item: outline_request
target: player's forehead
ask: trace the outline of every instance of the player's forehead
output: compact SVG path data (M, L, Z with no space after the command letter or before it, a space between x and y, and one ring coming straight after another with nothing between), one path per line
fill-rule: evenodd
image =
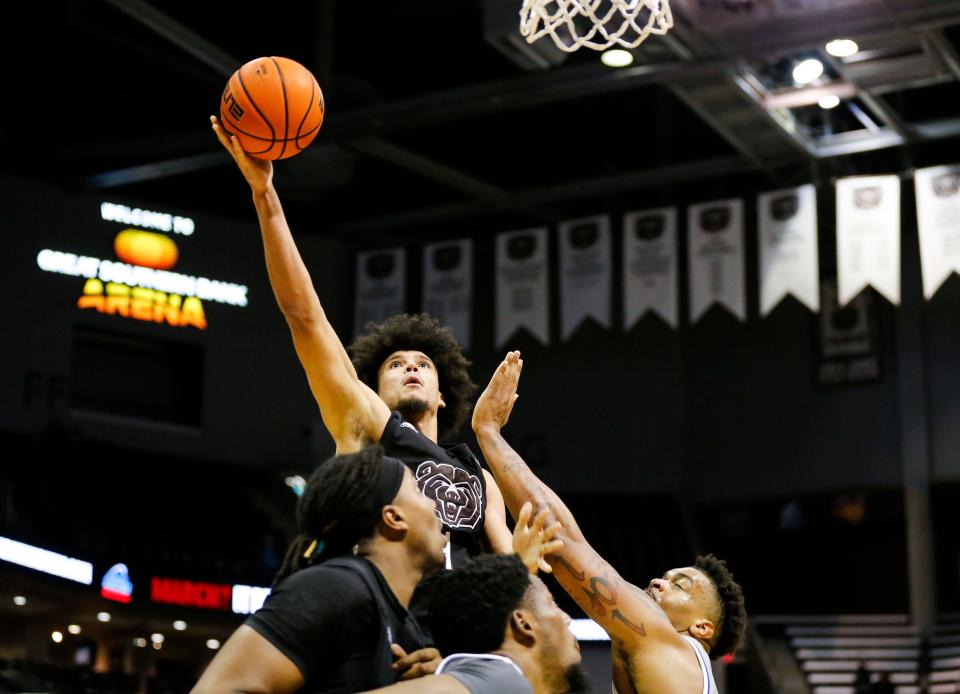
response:
M386 357L382 363L384 365L396 360L411 360L420 361L424 360L433 363L432 359L426 354L419 350L396 350Z

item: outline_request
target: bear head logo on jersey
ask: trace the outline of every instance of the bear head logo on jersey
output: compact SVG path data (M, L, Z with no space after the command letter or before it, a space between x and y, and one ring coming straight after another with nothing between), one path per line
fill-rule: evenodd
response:
M416 472L417 484L423 494L435 501L438 515L446 527L451 529L466 528L475 529L481 517L483 493L482 485L478 477L459 467L432 461L425 461L418 466Z

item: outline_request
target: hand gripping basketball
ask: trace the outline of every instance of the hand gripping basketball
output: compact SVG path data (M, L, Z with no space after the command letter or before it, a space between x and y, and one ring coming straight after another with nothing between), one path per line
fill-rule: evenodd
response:
M234 159L254 193L261 193L268 189L272 181L273 169L272 162L268 160L256 159L250 156L244 151L236 137L227 133L220 124L216 116L210 116L212 127L222 145Z

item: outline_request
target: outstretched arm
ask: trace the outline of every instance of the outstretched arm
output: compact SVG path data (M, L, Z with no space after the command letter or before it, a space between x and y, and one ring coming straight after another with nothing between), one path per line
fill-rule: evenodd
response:
M390 415L389 410L379 397L360 381L347 353L325 314L287 223L277 194L272 182L273 169L270 161L253 158L245 153L236 138L225 131L215 117L211 116L212 127L222 145L231 155L250 186L262 234L268 274L277 302L290 328L297 353L326 426L336 442L338 454L358 449L365 439L378 440Z
M570 511L558 496L537 477L523 460L502 437L500 430L506 424L517 396L516 392L522 367L519 352L511 352L501 364L475 406L473 424L479 445L498 483L508 509L516 517L525 502L530 501L535 507L549 509L549 520L561 523L557 538L563 541L562 549L548 558L560 583L588 615L596 621L613 637L639 646L649 636L676 639L676 633L653 599L624 580L587 542Z

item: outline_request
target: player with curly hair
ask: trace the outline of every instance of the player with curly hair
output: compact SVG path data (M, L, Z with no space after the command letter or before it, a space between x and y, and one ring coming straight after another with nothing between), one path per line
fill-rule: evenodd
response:
M498 368L474 409L473 427L482 450L502 490L507 507L514 513L526 502L550 511L550 520L561 524L562 549L548 558L558 581L591 618L598 622L611 636L615 691L624 694L637 693L716 694L717 690L708 661L735 651L744 639L746 620L743 593L724 562L711 555L698 557L692 566L670 570L641 589L627 582L587 542L568 507L531 470L500 434L516 401L522 362L519 352L510 352Z
M426 315L399 315L373 326L353 345L353 362L327 318L293 238L274 187L272 162L248 156L236 141L211 117L212 127L224 148L230 153L250 187L261 230L268 274L275 297L290 329L294 345L325 424L335 442L337 454L353 453L369 443L380 443L387 455L399 459L413 471L420 491L436 503L437 513L450 536L446 563L449 567L485 550L501 553L511 553L511 534L506 524L503 501L495 482L466 445L446 447L438 444L441 438L447 441L469 414L469 398L475 388L467 373L468 363L451 331Z

